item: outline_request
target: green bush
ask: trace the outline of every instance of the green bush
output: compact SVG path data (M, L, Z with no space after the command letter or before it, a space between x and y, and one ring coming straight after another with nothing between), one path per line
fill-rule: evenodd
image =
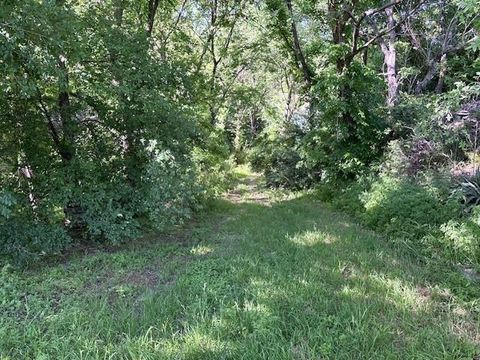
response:
M187 219L203 200L204 192L201 186L197 184L198 172L192 161L168 151L156 152L145 168L140 182L134 187L126 181L121 172L113 166L105 170L94 165L75 168L75 173L80 180L66 188L61 181L52 182L39 174L35 179L35 192L30 200L28 193L21 192L14 188L10 191L4 190L0 195L0 256L7 258L9 262L22 264L36 259L41 255L58 253L79 240L101 242L110 244L124 242L139 236L142 229L164 230L168 227L182 222ZM70 210L75 212L77 216L71 216Z
M140 195L140 199L142 206L149 221L149 225L157 230L163 230L168 227L175 224L181 223L186 219L190 218L192 213L200 204L204 194L203 187L196 182L198 178L198 171L191 162L187 160L181 161L176 160L172 154L165 152L163 156L149 166L147 170L146 182Z
M229 151L226 138L222 132L217 130L213 130L206 135L202 147L194 147L192 154L192 158L197 169L197 182L202 189L205 198L209 198L220 195L229 189L233 183L232 171L235 167L235 163Z
M410 248L429 257L436 256L452 262L480 266L480 207L462 201L462 189L453 190L452 179L448 173L432 172L422 172L417 177L409 179L398 175L393 176L383 173L377 177L363 176L353 182L320 183L315 189L314 196L336 209L343 211L360 219L366 226L387 236L394 241L400 240L409 242Z
M362 196L365 211L362 217L367 225L374 229L392 236L417 240L437 230L440 225L460 215L460 208L458 202L440 199L425 188L407 180L384 177L372 185L371 190Z
M295 145L296 141L296 134L291 134L285 138L274 138L276 139L265 138L261 139L257 145L250 152L248 159L255 171L264 171L267 186L277 188L281 188L300 189L308 187L314 182L317 176L312 169L307 168L300 154Z
M478 207L473 210L471 215L465 219L461 220L452 220L442 225L441 230L444 236L441 239L441 245L443 246L453 255L456 262L466 262L477 265L480 264L480 208Z
M308 123L308 129L299 146L302 156L310 169L320 168L322 172L322 179L326 178L330 181L347 180L352 180L364 172L381 157L385 146L388 132L383 109L384 100L382 96L384 84L378 80L374 71L359 62L353 62L350 68L339 75L333 61L330 66L323 68L320 73L312 93L316 100L312 106L313 115ZM337 96L343 92L346 96Z
M84 189L79 206L85 211L82 215L82 220L87 228L84 235L87 240L92 240L101 241L109 243L119 243L133 238L139 235L139 225L137 221L134 217L137 209L134 205L133 201L126 201L127 199L131 200L132 193L125 184L115 184L115 186L109 186L106 184L98 183L93 187L88 189Z
M360 199L362 195L367 189L368 185L366 181L341 181L337 182L322 183L316 186L313 193L315 198L327 203L331 205L335 209L343 211L351 215L358 216L364 212L364 206Z
M49 253L55 253L65 248L71 241L71 237L67 234L63 225L56 215L54 209L44 206L38 206L33 210L30 204L24 203L12 193L8 192L3 192L0 196L0 257L12 258L18 263L22 263L36 258L41 255Z
M313 196L317 199L326 203L331 203L335 200L340 196L337 185L333 183L321 183L317 185L316 185L314 190L313 191Z
M364 181L356 181L358 182L353 182L346 186L341 190L337 196L332 199L332 205L336 208L346 212L351 215L357 216L361 215L364 211L364 206L361 200L362 196L365 192L369 186L368 182Z

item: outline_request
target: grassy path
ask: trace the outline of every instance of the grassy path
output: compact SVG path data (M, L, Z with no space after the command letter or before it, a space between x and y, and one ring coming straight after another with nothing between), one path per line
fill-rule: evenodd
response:
M209 212L189 227L160 238L154 237L114 251L92 251L47 268L22 274L6 268L0 275L0 359L352 359L477 359L480 340L478 320L474 315L475 302L462 303L449 285L456 282L450 273L435 272L387 245L384 240L306 196L288 195L262 190L253 178L246 178L223 200L217 201Z

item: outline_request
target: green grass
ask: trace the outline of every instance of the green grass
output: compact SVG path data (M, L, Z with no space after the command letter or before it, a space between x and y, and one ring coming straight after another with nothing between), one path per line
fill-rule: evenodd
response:
M51 266L41 265L36 269L22 272L6 267L0 274L0 359L348 359L471 359L479 355L478 286L470 283L455 271L434 263L421 263L400 247L395 248L377 235L360 227L341 214L333 212L307 196L261 190L250 176L239 176L240 184L226 199L214 202L210 210L188 226L166 235L154 236L111 251L90 249L84 254L71 255Z

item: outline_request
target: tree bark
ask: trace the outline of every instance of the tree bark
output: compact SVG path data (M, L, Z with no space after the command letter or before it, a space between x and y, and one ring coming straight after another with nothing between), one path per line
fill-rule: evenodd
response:
M159 0L149 0L148 9L147 29L147 32L149 36L151 36L153 31L156 13L159 5Z
M447 68L447 55L445 52L441 57L439 67L439 76L437 84L435 90L436 93L440 93L443 91L444 81L446 76Z
M58 104L59 118L62 129L63 137L61 141L61 145L59 151L65 166L73 159L75 151L74 144L73 145L74 139L75 125L72 121L71 106L70 101L68 72L66 66L66 60L61 56L59 60L59 67L61 71L61 76L58 81L59 85Z
M222 18L219 20L218 0L213 0L211 9L210 10L210 28L208 37L206 43L205 52L201 55L202 59L208 47L212 58L212 68L210 76L210 99L209 103L210 119L212 126L215 126L217 122L218 110L218 106L215 105L216 102L220 102L226 94L219 100L217 96L217 81L218 71L224 57L230 46L234 34L234 30L238 19L238 14L235 15L228 31L225 41L220 44L220 51L217 53L215 42L216 42L217 25L221 24L227 15L222 15Z
M398 90L399 86L396 67L396 51L395 47L396 37L396 30L392 30L389 34L387 43L380 37L380 46L381 50L384 55L384 61L386 68L386 74L388 90L387 101L387 106L393 106L397 104L398 100ZM394 29L395 29L395 20L393 14L393 9L390 7L385 9L385 12L387 16L388 27Z
M418 82L414 90L415 94L419 94L423 93L434 78L436 75L438 71L438 64L437 60L433 59L432 58L429 62L427 72L421 81Z
M332 29L332 37L334 45L345 45L345 35L348 18L348 12L342 10L342 8L336 0L331 0L328 5L328 9L330 16L333 20ZM347 126L349 139L353 139L356 137L355 132L355 126L356 128L355 120L348 108L351 100L352 90L346 81L345 83L340 85L339 94L339 98L343 100L346 104L346 108L341 115L342 122ZM346 76L345 72L351 64L353 60L353 56L339 56L336 61L337 75ZM353 1L353 7L357 1Z

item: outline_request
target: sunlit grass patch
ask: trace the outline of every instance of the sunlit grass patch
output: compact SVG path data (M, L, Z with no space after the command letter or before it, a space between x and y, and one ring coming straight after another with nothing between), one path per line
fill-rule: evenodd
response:
M430 309L431 292L429 288L425 287L417 287L407 283L400 279L377 274L372 274L370 277L370 281L380 289L383 289L383 294L386 300L390 301L397 306L417 312L418 311L426 311Z
M331 234L313 230L314 231L307 231L300 233L294 235L289 237L290 241L296 244L306 246L312 246L323 243L324 244L330 244L336 241L338 239L333 235Z
M200 329L195 328L180 337L176 337L165 344L163 351L166 359L187 358L187 359L202 358L202 359L217 358L223 355L231 354L233 350L232 346L229 342L212 337L212 335L206 334Z
M247 164L243 164L235 167L233 172L234 176L238 179L244 179L251 178L253 174L251 169L249 165Z
M199 245L192 247L192 249L190 251L191 254L196 255L206 255L214 251L214 249L212 246L204 245Z

